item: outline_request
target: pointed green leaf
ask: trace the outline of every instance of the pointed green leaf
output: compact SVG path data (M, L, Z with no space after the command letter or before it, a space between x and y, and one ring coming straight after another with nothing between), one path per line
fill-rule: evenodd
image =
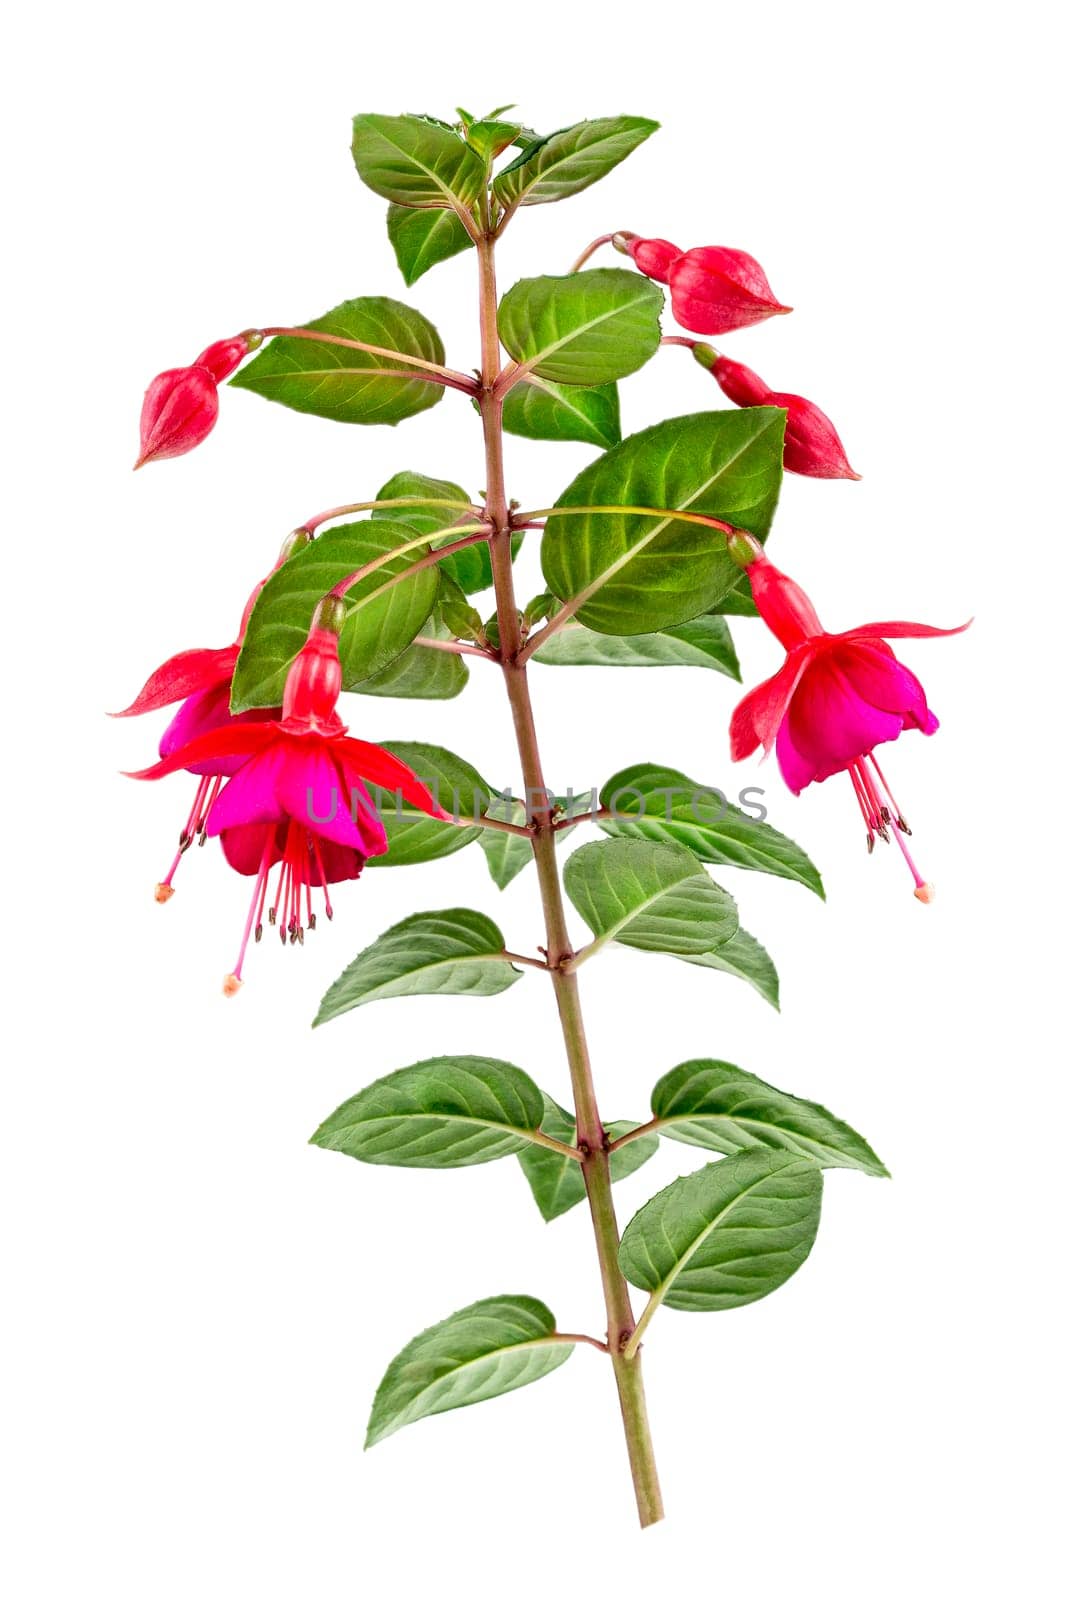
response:
M476 202L488 178L486 162L449 126L416 116L391 116L365 114L354 117L352 153L360 178L374 192L403 207L468 209Z
M473 842L481 831L476 825L465 827L435 819L406 804L401 795L377 790L373 785L369 790L384 822L389 841L387 854L369 859L368 866L383 867L408 865L443 858ZM407 765L434 796L441 808L456 818L476 818L489 806L494 791L470 764L446 749L424 743L405 741L383 741L383 747Z
M323 316L300 326L398 352L400 357L373 354L335 344L280 336L274 338L230 380L231 387L247 389L295 410L346 423L391 425L435 405L444 393L442 385L425 379L414 366L404 371L403 355L442 365L445 351L435 328L417 310L385 297L365 297L346 301ZM382 375L399 370L400 377Z
M451 210L413 210L394 204L389 207L387 215L387 229L405 284L409 287L435 265L473 247L473 241L459 217Z
M638 274L618 269L598 269L562 277L542 277L519 280L502 298L499 309L500 340L513 359L538 377L563 384L601 385L634 372L658 350L663 293L654 283Z
M499 889L503 890L533 858L532 842L527 838L496 829L486 828L478 834L478 842L485 855L490 875ZM526 811L523 801L500 795L485 808L485 816L517 825L525 825Z
M327 991L313 1025L318 1026L354 1008L376 1000L412 995L446 995L487 996L501 993L519 980L521 974L505 957L502 933L490 919L472 909L458 909L416 914L393 926L357 956Z
M469 121L465 131L467 140L484 160L489 164L493 161L515 142L522 130L518 124L490 118Z
M713 669L739 682L740 671L728 625L721 616L704 615L658 633L622 635L597 633L575 622L566 625L550 636L532 658L548 665L635 666L681 666Z
M547 1148L526 1142L519 1152L519 1163L528 1182L536 1204L545 1221L553 1220L582 1202L586 1192L580 1164ZM617 1183L634 1172L655 1154L659 1142L653 1134L633 1141L610 1155L609 1162L612 1182ZM574 1117L545 1094L542 1132L576 1148L576 1125ZM606 1126L609 1139L618 1139L639 1125L633 1122L614 1122Z
M587 843L570 856L563 871L567 893L596 936L595 947L612 940L643 950L695 956L722 946L737 932L737 913L732 897L714 883L691 852L672 845L625 838Z
M231 704L234 711L281 704L288 667L306 641L314 608L337 582L413 539L410 527L382 519L331 527L281 565L270 577L258 597L248 623L233 682ZM417 549L397 554L353 586L345 597L346 617L339 641L345 688L352 688L375 675L407 649L432 611L439 581L435 569L429 567L402 577L426 552Z
M524 1149L530 1145L528 1135L539 1130L545 1109L541 1092L527 1075L509 1063L479 1056L437 1057L399 1070L375 1081L339 1107L314 1133L311 1143L375 1164L431 1168L463 1167L496 1160Z
M624 1229L618 1260L628 1281L650 1292L656 1301L683 1311L715 1311L749 1304L778 1288L800 1267L812 1248L819 1221L822 1187L821 1171L815 1164L786 1152L761 1148L747 1150L681 1178L653 1197Z
M541 1301L525 1296L498 1296L469 1305L415 1337L391 1362L376 1393L367 1432L367 1449L403 1426L428 1416L496 1397L543 1377L563 1363L573 1351L573 1344L555 1340L555 1317Z
M596 631L613 634L642 634L671 627L712 610L732 590L737 574L720 531L666 517L593 512L548 518L542 544L542 569L550 590L562 601L578 603L577 619ZM628 505L681 510L708 515L766 537L778 496L782 474L784 412L774 407L756 407L673 418L627 438L583 470L559 499L558 506Z
M412 471L403 471L393 476L378 492L376 499L383 500L423 495L432 500L450 500L456 502L454 513L446 506L433 505L383 508L371 515L401 520L418 532L441 531L441 536L428 548L438 548L461 538L478 519L472 515L462 519L463 509L470 505L470 497L458 485ZM487 543L471 546L440 561L440 570L455 581L466 594L474 594L491 586L493 579ZM516 556L521 548L524 535L520 532L512 536L512 556Z
M728 803L719 789L700 785L674 769L649 763L632 766L611 777L601 788L601 804L612 814L599 824L609 835L651 838L681 844L703 862L730 865L774 875L802 883L824 899L824 891L818 871L802 849L777 830Z
M725 972L741 978L748 983L775 1008L779 1010L779 982L776 968L763 946L741 927L733 937L714 951L684 958L691 964Z
M584 388L550 383L532 374L526 381L516 384L505 396L502 417L504 429L515 435L542 440L584 442L604 449L620 442L621 436L618 391L615 383Z
M889 1176L886 1168L865 1140L856 1131L816 1103L786 1094L733 1064L708 1058L684 1062L662 1077L652 1091L651 1106L662 1135L702 1148L729 1154L748 1148L764 1146L791 1152L823 1166L857 1169L873 1176Z
M618 116L582 122L559 131L539 141L495 178L493 188L494 197L507 208L517 204L540 204L558 201L584 189L607 174L657 129L658 123L645 118Z
M356 694L415 699L438 700L454 698L467 686L470 674L462 655L413 643L379 673L353 686ZM419 637L450 639L453 635L432 614L419 630Z

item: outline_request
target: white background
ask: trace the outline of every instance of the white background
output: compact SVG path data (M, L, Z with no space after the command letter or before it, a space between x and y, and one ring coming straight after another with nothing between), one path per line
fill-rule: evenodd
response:
M1062 263L1051 243L1057 200L1050 45L1033 6L671 5L362 8L307 0L302 6L43 6L18 22L4 103L10 172L2 393L11 458L5 482L6 921L11 981L4 1125L8 1594L23 1597L320 1597L367 1593L542 1594L552 1582L620 1592L848 1595L1050 1593L1058 1172L1058 739ZM218 430L196 454L131 475L141 391L153 373L252 323L303 320L358 292L410 297L439 325L453 366L476 361L471 257L456 258L405 292L384 234L384 204L356 182L347 148L353 111L487 109L510 99L540 129L618 111L657 116L664 130L591 192L520 218L501 248L501 277L563 270L586 240L613 227L750 249L795 313L727 339L728 352L831 412L863 482L785 481L772 552L810 588L830 628L893 615L977 625L959 640L903 646L944 725L932 742L911 734L887 755L938 902L923 910L888 848L869 861L846 780L791 798L772 767L731 770L724 733L736 686L711 673L536 670L534 688L550 777L579 789L638 759L670 763L729 790L764 784L771 821L803 842L826 874L827 906L794 884L721 872L783 973L780 1017L742 985L663 959L616 950L587 971L589 1026L605 1115L642 1117L654 1078L689 1056L720 1055L829 1106L863 1130L894 1171L893 1183L830 1172L820 1239L806 1268L776 1296L725 1317L660 1314L647 1347L647 1382L669 1520L649 1535L635 1530L609 1370L585 1349L542 1385L411 1428L364 1457L361 1431L380 1372L413 1332L477 1297L511 1290L545 1297L566 1327L602 1329L590 1233L582 1210L545 1227L513 1162L451 1174L366 1167L308 1147L307 1135L338 1102L381 1073L449 1049L511 1056L561 1100L567 1085L548 992L535 973L495 1002L434 999L368 1008L311 1034L316 999L358 948L410 911L469 903L493 914L518 948L538 942L532 876L499 896L476 849L424 869L369 872L299 955L264 942L235 1003L222 1000L248 893L212 849L184 863L170 906L152 903L190 787L181 777L149 789L117 775L150 759L159 724L105 720L174 649L230 640L245 596L292 525L409 467L481 487L475 419L459 396L394 430L341 428L228 392ZM499 785L518 778L500 685L487 667L454 703L350 701L352 730L367 738L420 737L456 749ZM719 403L714 384L679 352L666 352L623 388L625 428ZM517 440L508 444L509 488L527 504L547 504L594 452ZM618 1192L622 1217L699 1157L673 1144ZM755 624L736 625L749 685L780 657ZM533 542L518 566L521 594L539 589Z

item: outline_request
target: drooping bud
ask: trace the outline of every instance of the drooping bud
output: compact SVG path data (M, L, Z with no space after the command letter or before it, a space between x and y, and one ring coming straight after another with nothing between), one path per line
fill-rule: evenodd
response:
M256 330L249 330L242 334L210 345L191 366L166 370L154 379L145 393L140 422L141 450L134 470L149 462L182 455L203 442L218 420L218 384L233 373L244 357L261 344L264 336Z
M742 406L777 406L787 411L784 450L784 467L793 473L821 478L844 478L856 480L861 476L851 468L838 433L831 421L817 405L801 396L772 390L748 367L720 354L709 367L719 386L729 399Z
M151 461L179 456L193 449L205 439L217 421L219 407L217 385L210 373L202 366L169 369L157 376L146 390L140 420L141 449L134 471Z
M679 323L690 331L710 335L720 334L757 323L770 316L787 313L792 309L777 300L759 263L744 251L723 247L700 247L677 255L669 266L667 280L670 289L673 313Z
M339 659L338 638L344 610L343 601L328 595L320 604L306 642L290 666L286 680L281 718L288 730L329 734L342 733L345 729L336 712L336 706L343 682L343 672Z
M630 234L617 234L613 242L628 254L641 272L658 282L667 283L671 266L682 254L681 248L662 238L643 238Z

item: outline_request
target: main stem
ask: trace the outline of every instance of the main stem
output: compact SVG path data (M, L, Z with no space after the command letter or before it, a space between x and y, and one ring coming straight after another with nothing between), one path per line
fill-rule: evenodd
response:
M489 539L500 642L500 660L509 699L527 798L533 850L545 920L547 957L568 1060L576 1113L576 1140L584 1156L582 1168L593 1225L607 1316L607 1343L614 1370L641 1525L645 1527L663 1518L663 1511L645 1402L640 1352L627 1361L624 1352L635 1325L627 1284L618 1264L619 1233L613 1202L606 1136L597 1103L581 1009L577 975L564 965L573 952L569 937L556 852L555 831L542 768L525 664L520 659L523 643L513 585L510 510L504 486L502 398L494 389L500 370L494 240L482 237L478 242L482 360L481 411L485 446L486 476L485 512L495 531Z

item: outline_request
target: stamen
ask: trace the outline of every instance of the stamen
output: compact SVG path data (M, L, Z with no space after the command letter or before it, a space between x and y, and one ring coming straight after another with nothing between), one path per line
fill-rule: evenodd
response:
M869 758L874 768L891 805L895 811L896 823L904 834L911 835L912 831L906 822L876 758L871 751Z
M874 836L873 831L874 823L868 799L853 766L849 766L848 771L860 808L866 828L867 852L872 854L874 847Z
M253 924L261 910L262 900L270 867L270 855L272 840L269 835L265 841L252 898L245 925L237 961L233 970L224 980L223 991L225 995L230 996L236 994L242 985L241 973L249 940L252 932Z
M885 816L915 882L914 895L921 903L928 904L932 902L935 892L934 887L924 879L916 865L904 837L904 832L911 833L904 823L882 805L882 811ZM877 783L871 772L866 774L870 786L881 804L882 798L877 788ZM870 758L880 777L880 770L872 756ZM891 800L891 795L885 784L886 793Z

